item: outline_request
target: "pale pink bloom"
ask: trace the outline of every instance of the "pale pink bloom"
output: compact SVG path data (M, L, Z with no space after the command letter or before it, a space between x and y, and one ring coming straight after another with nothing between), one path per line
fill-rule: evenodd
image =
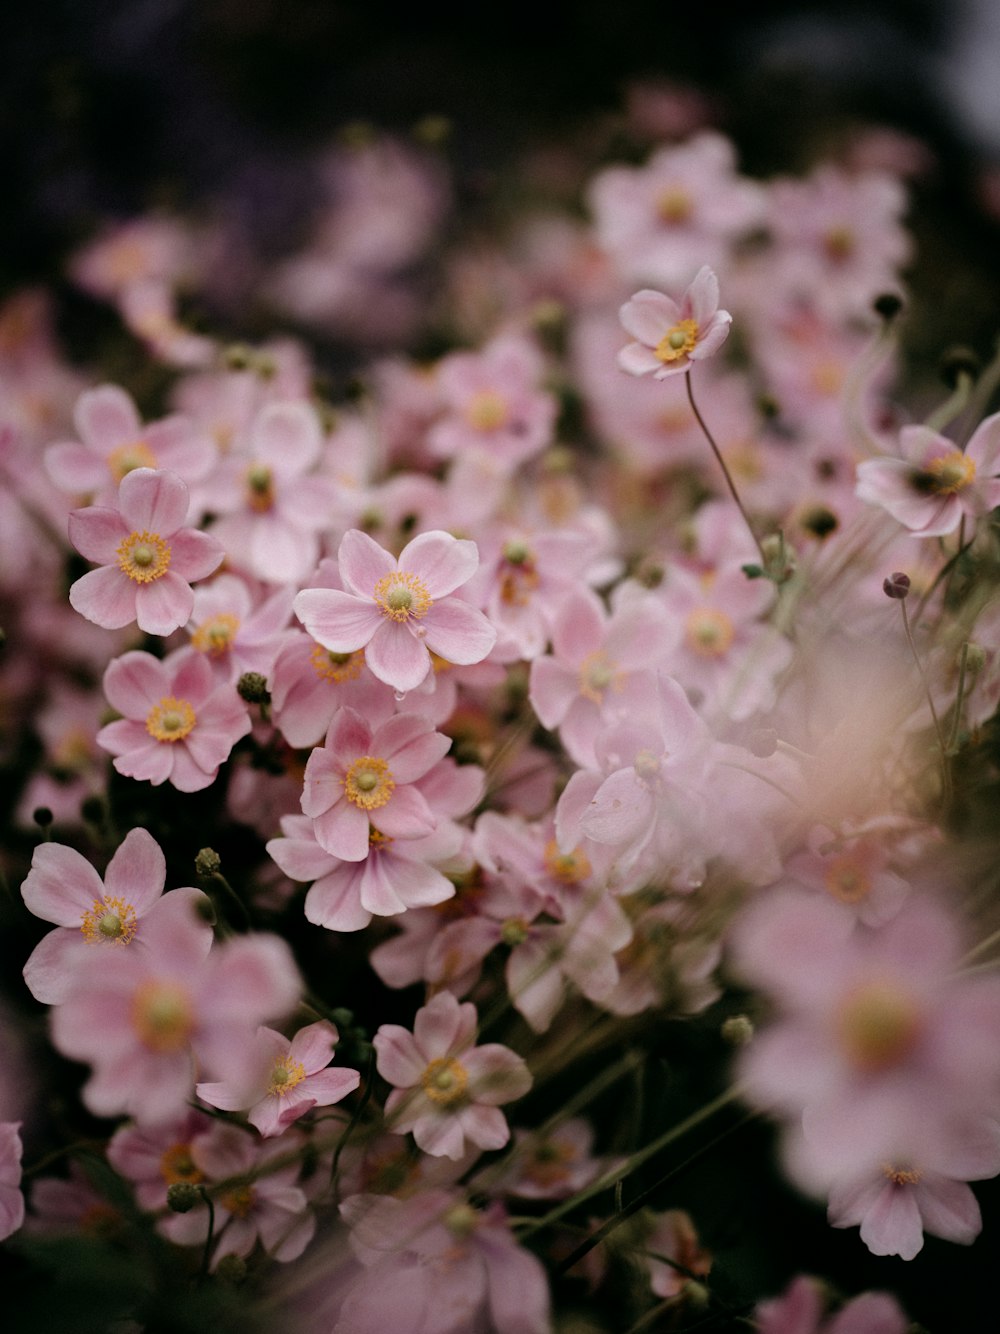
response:
M632 940L614 956L620 980L600 1001L604 1009L614 1015L631 1016L654 1007L685 1015L698 1014L720 997L721 989L714 977L722 958L722 946L715 935L705 929L703 912L687 899L671 898L654 904L637 915L631 912Z
M847 825L839 835L827 828L818 825L809 834L807 848L792 855L786 862L784 878L829 895L867 926L876 926L896 914L910 890L908 883L891 868L892 847L885 834L854 832Z
M187 627L193 648L204 655L211 664L218 679L235 683L244 672L255 672L269 679L278 653L289 637L288 625L294 593L291 588L282 588L263 599L254 597L245 579L231 574L221 574L210 584L195 590L193 611Z
M167 1192L172 1185L182 1183L197 1186L207 1179L192 1157L192 1146L195 1141L215 1132L217 1123L203 1112L191 1109L175 1120L159 1125L141 1125L130 1123L120 1126L107 1145L107 1159L116 1172L133 1183L138 1206L147 1213L166 1213L156 1221L157 1230L176 1244L189 1245L203 1242L208 1232L209 1216L207 1206L202 1202L185 1214L167 1211Z
M80 442L53 443L45 452L45 468L57 487L72 494L96 493L97 504L113 504L121 481L136 468L168 470L190 485L207 477L217 456L210 439L187 417L173 416L144 425L132 398L119 386L108 384L84 391L76 405L73 416Z
M197 1167L211 1183L241 1176L245 1181L213 1195L217 1239L212 1258L213 1270L225 1255L249 1256L258 1242L272 1259L285 1263L298 1258L313 1237L316 1224L305 1193L296 1183L300 1169L300 1161L272 1170L270 1160L289 1152L286 1139L269 1145L258 1143L240 1127L220 1125L212 1135L198 1138L191 1144L191 1155Z
M197 924L209 942L213 931L207 920L198 914L199 905L208 906L206 897L195 888L178 888L163 896L167 865L160 847L144 828L131 829L109 862L103 881L91 864L74 849L54 842L40 844L34 851L31 868L20 889L26 906L35 915L58 926L35 947L24 968L24 979L34 998L48 1005L63 1004L70 989L74 956L89 949L103 950L105 967L110 967L126 948L155 952L159 929L176 918Z
M881 506L896 520L918 536L944 536L956 530L964 516L974 521L1000 504L1000 413L983 420L963 450L945 436L923 426L905 427L899 435L902 458L871 459L857 466L857 496L870 503Z
M672 1209L652 1216L653 1229L643 1240L643 1259L649 1273L651 1290L662 1299L676 1297L683 1291L692 1274L702 1277L707 1276L711 1269L713 1255L701 1246L697 1231L690 1217L685 1210ZM670 1264L671 1260L683 1267L684 1272Z
M368 856L371 825L387 838L418 838L430 833L438 821L416 784L448 751L451 739L435 731L428 719L412 714L398 714L373 729L357 711L345 706L337 711L328 731L324 746L314 749L306 766L302 811L313 820L316 840L325 851L345 861L358 862Z
M563 1199L575 1194L596 1179L610 1164L608 1160L593 1156L593 1129L583 1118L572 1117L544 1133L515 1129L513 1147L499 1175L488 1169L484 1186L488 1183L491 1192L526 1199Z
M467 1140L483 1149L501 1149L509 1140L509 1128L498 1106L524 1096L533 1082L524 1061L507 1047L493 1043L475 1047L477 1016L474 1004L458 1002L450 992L442 991L416 1013L413 1033L395 1024L382 1024L373 1039L379 1073L394 1087L385 1108L390 1130L400 1135L412 1130L416 1143L425 1153L457 1159L464 1153Z
M728 311L719 309L719 279L706 265L697 274L678 303L663 293L647 289L638 292L620 309L620 320L626 331L636 340L620 351L617 361L621 369L636 376L652 373L655 380L687 372L692 362L712 356L727 339L732 318Z
M332 1334L383 1334L388 1329L414 1334L549 1334L551 1323L546 1272L537 1258L517 1244L502 1206L494 1203L482 1211L472 1206L458 1189L430 1188L405 1200L382 1195L355 1195L344 1201L340 1212L351 1228L350 1247L366 1269L349 1289Z
M756 1308L755 1317L759 1334L907 1334L909 1322L893 1296L885 1293L865 1293L846 1304L834 1317L824 1320L825 1301L821 1285L810 1277L802 1276L793 1281L783 1296L760 1303Z
M24 1199L20 1188L22 1145L19 1133L21 1122L0 1122L0 1241L5 1240L21 1227L24 1219Z
M30 1211L24 1222L25 1234L57 1236L81 1235L104 1240L121 1235L125 1222L122 1212L98 1191L79 1163L71 1160L68 1177L43 1177L33 1183L30 1193Z
M158 932L155 950L124 952L113 970L95 954L75 958L67 1002L51 1011L52 1044L63 1054L92 1066L92 1075L81 1093L86 1107L97 1116L130 1115L142 1123L159 1124L177 1118L192 1095L197 1072L212 1075L225 1069L229 1054L250 1039L260 1022L285 1016L298 1001L301 983L288 945L275 935L242 936L212 948L199 922L177 918Z
M211 337L193 332L182 324L177 315L177 298L169 285L161 280L150 278L127 285L117 300L118 309L127 328L140 339L154 358L171 366L186 368L208 366L217 358L219 346Z
M460 598L450 596L475 573L479 560L476 542L456 539L444 531L425 532L404 546L398 561L360 530L350 530L342 540L338 554L339 571L346 591L310 588L298 594L293 608L311 635L328 650L339 653L364 649L366 662L375 676L401 693L419 686L431 669L431 651L450 663L471 664L484 660L496 641L496 632L480 611Z
M306 401L269 403L257 412L249 428L245 452L229 454L199 493L202 505L220 516L212 528L231 562L270 584L299 583L313 570L320 556L320 534L329 526L336 497L334 483L316 473L323 452L323 437L315 409Z
M317 1106L327 1106L340 1101L360 1085L360 1072L350 1069L328 1069L338 1037L337 1029L330 1023L320 1022L298 1030L292 1040L267 1027L259 1027L253 1039L240 1050L231 1052L225 1077L219 1082L199 1083L196 1087L197 1096L212 1106L231 1112L245 1111L249 1122L265 1137L280 1135L295 1121Z
M175 217L148 215L106 226L71 257L68 271L71 280L84 290L97 297L114 300L131 284L150 278L155 278L173 283L182 277L197 258L198 239L185 221Z
M252 729L246 706L231 684L217 684L211 667L204 657L190 649L181 650L161 661L142 651L129 652L112 661L104 675L104 691L110 703L124 717L101 728L97 742L115 757L115 769L128 777L158 785L169 780L179 791L194 792L210 786L237 741Z
M1000 1170L1000 1126L992 1117L978 1124L959 1123L947 1128L939 1144L911 1159L900 1156L863 1174L851 1174L835 1182L829 1193L829 1220L834 1227L860 1226L860 1238L875 1255L898 1255L905 1260L911 1259L923 1248L923 1232L969 1246L981 1232L982 1220L977 1200L966 1181L995 1177Z
M437 457L452 458L470 450L482 450L507 470L535 454L551 442L558 404L553 396L536 388L543 368L537 349L524 338L509 334L495 339L480 351L452 353L439 364L437 379L446 414L428 431L427 443Z
M601 727L625 719L640 700L655 695L655 673L678 642L679 630L653 595L637 597L608 616L598 598L587 589L573 589L558 609L552 623L552 652L532 660L528 697L542 725L557 730L564 746L574 762L586 766L594 764L594 744Z
M166 636L189 620L195 599L189 581L204 578L219 566L225 554L215 537L184 525L189 506L188 486L175 474L141 467L128 472L119 486L118 508L92 507L73 511L69 518L69 538L80 554L101 567L82 576L70 587L69 600L74 609L104 629L119 629L136 621L140 629L150 634Z

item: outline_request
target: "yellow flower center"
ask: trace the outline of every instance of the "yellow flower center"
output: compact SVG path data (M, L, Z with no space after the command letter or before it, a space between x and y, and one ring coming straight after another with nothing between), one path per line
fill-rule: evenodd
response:
M406 622L423 618L433 604L427 588L419 578L409 573L396 570L382 577L375 586L374 598L383 615L397 622Z
M855 854L847 852L832 859L825 870L824 881L827 890L835 899L848 904L855 904L865 899L871 890L871 879Z
M666 189L658 197L656 203L657 215L661 221L670 225L677 225L686 221L691 217L693 210L693 203L687 191L677 185Z
M454 1058L439 1058L430 1062L421 1076L421 1084L428 1097L437 1105L445 1107L457 1106L467 1099L468 1074L464 1067Z
M271 469L262 463L253 463L246 472L246 491L248 504L253 511L259 513L267 513L274 505L273 480Z
M560 1184L568 1179L570 1166L576 1156L572 1145L548 1140L539 1143L524 1166L525 1175L538 1186L549 1188Z
M509 408L506 400L498 391L486 389L475 392L465 407L465 418L469 425L477 431L488 432L497 430L505 425L509 418Z
M349 653L335 652L325 649L322 645L316 644L309 655L313 669L320 678L337 683L357 679L364 664L364 650L359 650Z
M730 618L720 611L710 608L696 608L688 614L685 624L686 641L689 648L700 656L711 658L722 657L729 651L735 636L735 628Z
M955 494L973 482L976 475L976 466L973 460L959 450L954 450L941 457L930 462L918 475L918 489L939 495Z
M896 1186L909 1185L915 1185L923 1178L921 1170L901 1167L891 1163L884 1163L882 1167L883 1175Z
M196 716L194 709L187 700L169 696L161 699L148 715L146 721L146 730L156 741L175 743L185 738L195 728Z
M181 1182L197 1184L205 1180L205 1176L196 1166L191 1155L191 1145L186 1142L178 1142L167 1148L161 1156L159 1168L161 1176L167 1186Z
M848 259L855 250L856 238L851 228L845 224L832 227L823 235L823 248L828 258L836 263L841 263Z
M393 838L384 834L373 826L369 826L369 848L383 848L395 842Z
M386 761L377 757L363 756L354 761L348 769L343 781L347 799L365 811L377 809L387 804L395 788L395 783Z
M229 651L240 626L240 619L232 613L223 612L202 622L194 631L191 641L193 648L214 658L222 657Z
M130 472L141 467L156 468L157 464L156 456L145 441L139 440L117 447L106 458L107 465L115 481L119 482Z
M812 386L817 393L825 397L833 397L839 393L844 383L844 369L842 365L832 361L817 364L812 370L811 379Z
M186 1047L195 1027L195 1018L189 993L177 983L150 980L139 985L132 1002L131 1011L132 1025L140 1040L148 1050L160 1054L177 1052Z
M442 1221L450 1233L458 1240L465 1240L474 1232L480 1222L480 1214L472 1205L463 1202L452 1206L444 1215Z
M89 944L105 941L119 945L127 945L135 935L137 927L136 911L131 904L118 897L95 900L90 909L82 915L81 932Z
M621 678L616 669L616 664L604 651L596 651L586 656L579 667L579 693L599 706L603 703L605 691L610 687L616 690L621 690Z
M554 839L547 843L543 856L543 863L548 874L562 884L571 885L579 883L587 878L591 873L592 868L585 854L578 848L569 853L562 853Z
M91 760L93 747L91 738L84 728L77 726L70 728L61 738L52 753L52 763L55 768L66 771L77 772L85 768Z
M539 585L540 577L537 571L533 552L525 542L520 540L511 540L503 547L503 562L500 575L500 599L505 605L522 606L529 604L532 591Z
M660 771L660 759L651 750L643 749L636 754L634 761L634 770L638 778L647 785L654 782L658 778Z
M256 1203L256 1193L252 1185L247 1184L233 1189L224 1193L219 1196L219 1203L233 1216L239 1219L245 1219L252 1211Z
M526 920L520 917L513 917L505 920L501 927L501 940L507 946L513 948L523 943L529 936L529 926Z
M884 1072L903 1061L915 1045L921 1030L921 1014L914 997L894 981L875 980L859 986L841 1001L836 1018L836 1029L842 1050L851 1064L861 1073L872 1074Z
M169 567L171 559L171 548L163 538L154 533L133 531L119 545L116 551L119 568L133 581L142 584L151 582L162 576Z
M699 330L697 323L691 319L683 319L667 331L654 350L656 357L666 365L687 357L695 346L698 338Z
M306 1073L303 1065L299 1062L293 1061L289 1056L285 1056L276 1063L272 1069L267 1090L269 1094L282 1098L306 1078Z

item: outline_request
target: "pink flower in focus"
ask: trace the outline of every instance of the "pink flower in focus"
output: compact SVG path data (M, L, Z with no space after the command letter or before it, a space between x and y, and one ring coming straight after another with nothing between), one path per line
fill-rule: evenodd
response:
M212 1106L228 1111L248 1111L247 1119L265 1138L279 1135L314 1106L327 1106L340 1101L360 1085L360 1073L352 1069L328 1070L339 1034L332 1024L321 1022L300 1029L291 1041L270 1028L260 1026L251 1044L232 1054L232 1067L221 1082L199 1083L196 1087L197 1096Z
M104 693L123 718L104 726L98 735L98 743L115 757L114 768L125 776L158 785L169 780L179 791L194 792L210 786L237 741L252 729L246 706L231 684L217 685L211 666L199 653L187 648L161 661L142 651L131 651L112 661L104 675Z
M701 268L685 292L680 304L662 293L647 288L638 292L619 310L622 326L638 341L629 344L619 353L618 364L622 370L637 376L652 373L655 379L689 371L691 362L713 356L727 339L732 318L728 311L719 309L719 292L718 279L712 270L706 266Z
M472 1003L459 1003L450 992L442 991L416 1014L413 1034L396 1024L383 1024L373 1038L379 1073L395 1087L385 1106L394 1133L402 1134L412 1130L417 1145L428 1154L459 1160L465 1151L467 1140L483 1149L501 1149L509 1140L509 1128L498 1106L524 1096L533 1082L524 1061L504 1045L492 1044L474 1047L477 1013Z
M22 1145L19 1133L21 1122L0 1123L0 1242L21 1228L24 1218L24 1199L20 1188L22 1171L21 1167Z
M904 427L899 437L903 458L872 459L858 464L856 494L863 500L882 507L902 525L919 536L943 536L956 530L964 516L974 521L1000 504L1000 414L995 414L981 422L963 451L952 441L925 426Z
M168 635L189 620L195 600L189 581L204 578L217 568L226 553L215 538L196 529L182 526L189 508L188 487L178 475L142 467L131 470L119 486L118 509L97 507L75 510L69 515L69 538L83 557L101 566L79 578L69 589L70 604L81 614L104 629L118 629L137 621L139 628L152 635Z
M72 848L52 842L39 845L33 855L31 869L20 888L28 911L57 925L36 947L24 967L24 980L35 999L53 1006L66 1000L72 974L69 966L74 955L91 947L105 951L104 966L114 966L108 950L117 952L131 946L138 950L154 949L157 930L179 916L186 921L197 922L209 942L213 931L208 921L197 917L197 905L207 901L200 890L182 887L163 897L167 863L159 846L145 829L131 829L107 866L104 882L87 860Z
M366 662L375 676L402 693L419 686L431 670L431 651L452 664L467 665L483 661L495 643L497 633L479 610L451 594L474 575L479 562L476 544L437 530L422 533L403 548L398 561L359 529L347 532L338 551L339 569L346 591L309 588L298 594L293 608L310 634L329 651L346 654L364 648Z
M287 628L291 615L293 589L280 589L263 600L254 598L246 581L235 575L221 574L211 584L195 590L193 612L188 626L192 648L205 655L212 665L218 679L236 682L243 672L256 672L270 679L277 655L291 635Z
M758 1305L755 1314L759 1334L906 1334L909 1322L893 1297L884 1293L865 1293L850 1302L829 1320L823 1320L824 1301L820 1284L808 1277L802 1276L793 1281L784 1295Z

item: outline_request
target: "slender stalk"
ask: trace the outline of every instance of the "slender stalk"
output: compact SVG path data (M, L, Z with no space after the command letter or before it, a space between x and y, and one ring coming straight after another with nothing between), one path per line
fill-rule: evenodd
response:
M762 565L766 569L768 562L762 546L736 488L735 483L717 444L704 419L696 403L693 392L691 372L688 372L685 377L688 399L696 419L711 448L717 462L722 471L729 491L759 552Z
M955 389L949 397L932 413L927 417L924 424L929 429L941 434L945 427L963 412L969 402L974 382L973 377L967 372L963 372L958 375Z
M209 1193L204 1187L200 1187L199 1192L208 1207L209 1215L209 1223L199 1275L199 1282L204 1281L208 1276L212 1245L214 1240L215 1212L214 1203Z
M961 723L965 692L969 644L967 640L962 646L959 667L959 675L952 727L948 745L949 753L954 752L956 745Z
M904 627L911 652L918 669L932 716L942 760L942 779L946 801L950 800L951 784L948 750L941 722L936 709L928 681L914 641L904 598L899 598L899 604L901 609Z

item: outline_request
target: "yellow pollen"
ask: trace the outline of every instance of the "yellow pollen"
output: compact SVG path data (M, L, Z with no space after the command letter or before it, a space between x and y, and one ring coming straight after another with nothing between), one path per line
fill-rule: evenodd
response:
M347 799L365 811L377 809L387 804L395 788L395 783L386 761L377 757L363 756L354 761L346 772L343 782Z
M285 1056L275 1064L272 1069L268 1085L268 1093L281 1099L307 1077L303 1064L292 1060L289 1056Z
M254 463L247 469L246 476L247 500L250 507L255 513L267 513L274 505L273 480L271 469L264 464Z
M194 631L191 642L194 648L215 658L221 657L229 651L240 626L240 619L235 614L222 612L201 623Z
M219 1203L233 1216L239 1219L245 1219L252 1211L256 1202L256 1193L252 1185L246 1184L224 1193L219 1196Z
M191 1145L185 1142L178 1142L167 1148L161 1157L159 1168L161 1177L168 1186L180 1182L197 1184L205 1180L205 1176L195 1164L191 1155Z
M810 377L812 386L817 393L825 397L832 397L839 393L844 383L844 370L841 364L832 361L818 364L814 368Z
M609 687L620 692L622 681L616 670L616 664L604 651L596 651L586 656L579 667L579 693L597 705L603 704L605 692Z
M141 467L156 468L157 464L156 456L145 441L139 440L113 449L106 459L107 465L114 479L119 482L130 472Z
M822 241L823 248L828 258L836 263L842 262L849 258L855 250L856 242L855 236L851 228L846 225L831 227L825 234Z
M696 608L688 614L685 624L685 634L688 647L699 656L711 658L724 657L731 647L735 636L735 628L730 618L720 611L710 608Z
M446 1228L459 1240L463 1240L469 1237L478 1225L480 1217L479 1212L471 1205L463 1202L452 1206L444 1215L442 1220Z
M190 703L186 700L170 696L162 698L146 718L146 731L159 742L174 743L184 739L194 729L196 722L196 714Z
M449 1107L457 1106L467 1100L468 1075L464 1067L454 1058L439 1058L430 1062L421 1076L421 1084L428 1097L438 1106Z
M861 985L842 1000L836 1018L836 1031L842 1049L849 1062L863 1074L881 1073L901 1063L911 1051L919 1037L921 1026L921 1014L914 997L893 981L875 980Z
M935 494L943 495L954 494L972 483L976 475L976 466L973 460L958 450L954 450L941 457L930 462L920 474L921 480L926 479L926 489Z
M397 570L382 577L375 586L374 598L383 615L398 622L421 619L434 604L424 583L413 574Z
M154 581L163 575L169 567L171 559L171 548L165 540L155 533L133 531L119 545L116 551L119 568L133 581L142 584Z
M585 854L578 848L569 853L562 853L554 839L547 843L543 856L544 867L550 876L566 886L576 884L586 879L591 873L592 868Z
M529 926L525 919L515 917L506 919L501 926L501 939L504 944L512 948L523 943L529 936Z
M75 772L85 767L90 762L92 751L92 742L87 732L81 727L71 727L59 741L52 753L52 763L55 768Z
M131 1008L131 1024L144 1046L153 1053L164 1054L178 1052L186 1047L195 1028L195 1019L189 994L186 989L175 983L151 980L141 984L135 993Z
M866 871L855 854L848 852L833 858L827 866L824 876L825 887L832 896L842 902L849 904L855 904L865 899L871 890L871 881Z
M543 1187L551 1187L562 1183L569 1177L568 1168L576 1156L571 1145L548 1140L539 1143L525 1165L525 1175L536 1184Z
M697 323L691 319L685 319L680 321L667 332L654 349L656 357L666 365L687 357L694 348L697 342L699 331Z
M467 422L473 429L483 432L495 431L506 425L509 418L509 407L505 398L498 391L486 389L476 392L470 399L465 408L465 417Z
M656 203L657 217L666 224L677 225L687 221L693 212L693 205L690 195L682 187L674 186L663 191L658 197Z
M884 1163L882 1167L883 1174L893 1184L898 1186L907 1185L916 1185L922 1178L922 1171L915 1169L903 1168L891 1163Z
M373 826L369 826L369 848L379 848L387 846L393 843L393 838L384 834Z
M639 779L648 784L658 777L660 770L660 760L651 750L643 749L636 754L634 761L634 770Z
M319 678L338 683L357 679L364 664L364 650L359 650L349 653L340 653L327 650L322 645L316 644L310 654L311 665Z
M137 927L136 911L131 904L120 898L114 897L95 901L90 909L82 917L81 932L88 943L109 942L119 946L127 945L134 937Z

